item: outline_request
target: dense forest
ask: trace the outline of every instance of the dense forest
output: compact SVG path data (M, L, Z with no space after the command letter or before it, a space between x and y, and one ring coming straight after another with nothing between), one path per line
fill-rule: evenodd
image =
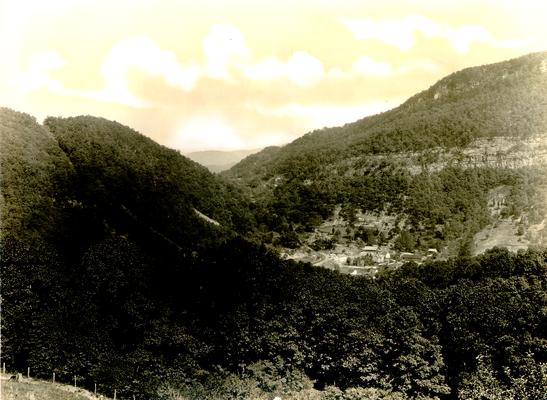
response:
M280 258L268 236L294 246L299 231L311 229L331 214L336 204L342 204L342 213L351 220L357 208L369 210L389 209L408 216L408 231L398 232L401 249L433 245L448 238L465 238L486 221L486 191L500 185L510 185L513 209L542 205L535 189L544 184L544 174L539 170L482 167L469 169L454 167L412 174L396 162L359 159L360 173L331 174L331 161L344 152L290 150L307 141L321 146L329 131L314 133L284 148L271 148L244 161L263 174L255 180L230 181L241 165L226 176L217 176L179 154L116 122L93 117L49 118L41 126L32 116L0 108L0 156L2 360L10 372L31 370L34 377L71 382L76 377L78 384L121 399L273 399L424 399L543 399L547 385L547 252L540 248L514 253L498 248L472 258L463 246L458 257L419 264L410 262L397 269L385 267L374 277L356 277ZM537 54L505 64L463 71L440 82L436 90L446 87L494 99L503 91L496 83L507 70L531 85L520 89L511 73L504 77L513 93L529 93L546 103L535 85ZM463 105L462 96L435 97L435 92L423 92L395 111L394 123L405 126L404 107L423 113L440 99L448 116L451 102ZM358 122L355 126L387 126L388 113ZM472 80L496 89L494 96L468 85ZM273 188L262 184L282 172L283 176ZM534 114L527 122L540 129Z
M76 266L62 265L59 255L44 247L34 249L39 255L10 243L3 248L4 350L4 356L11 368L23 370L30 365L35 376L50 377L53 370L61 380L70 381L75 374L88 388L97 382L101 392L111 395L114 387L120 396L172 398L166 393L178 393L192 399L213 398L265 398L275 395L303 395L317 389L316 398L391 398L540 399L547 383L546 302L546 254L535 250L516 255L498 249L476 259L462 259L419 266L408 264L397 271L387 271L375 279L355 278L315 267L279 260L274 254L240 239L230 241L203 259L178 263L178 268L157 270L159 263L126 239L113 236L89 248Z

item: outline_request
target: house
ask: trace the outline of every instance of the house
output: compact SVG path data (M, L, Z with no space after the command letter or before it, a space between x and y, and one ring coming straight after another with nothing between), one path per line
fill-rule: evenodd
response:
M372 245L370 246L364 246L363 251L367 253L373 253L378 251L379 250L379 246L377 245Z
M415 262L420 262L422 261L422 257L421 255L408 252L403 252L401 253L400 254L400 260L404 262L414 261Z

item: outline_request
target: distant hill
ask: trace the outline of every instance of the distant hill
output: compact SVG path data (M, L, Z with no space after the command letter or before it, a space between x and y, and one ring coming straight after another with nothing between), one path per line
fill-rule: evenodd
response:
M202 151L187 153L185 156L198 163L208 168L212 172L216 173L227 170L247 156L258 152L262 149L254 149L252 150L217 151Z
M395 109L335 128L327 128L311 132L280 148L268 149L248 157L221 174L248 188L253 199L267 207L261 222L278 233L285 244L297 245L292 232L312 231L333 215L337 205L342 207L341 215L346 222L355 219L356 212L388 213L399 217L397 226L385 233L392 244L405 231L410 234L412 244L404 248L422 248L443 246L453 239L472 236L491 221L487 206L488 192L500 186L507 186L514 193L525 191L527 196L511 196L507 205L509 215L519 218L530 211L536 224L546 215L543 194L546 189L547 150L545 146L547 131L547 51L495 64L469 68L452 74L412 97Z

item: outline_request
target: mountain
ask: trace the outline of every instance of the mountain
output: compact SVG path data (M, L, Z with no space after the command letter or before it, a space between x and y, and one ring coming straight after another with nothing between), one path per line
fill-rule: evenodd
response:
M197 231L204 228L210 230L213 226L200 216L204 215L218 222L222 229L244 232L250 228L252 218L246 209L246 199L226 182L210 173L207 169L172 150L157 144L148 138L120 124L95 117L78 117L74 118L47 118L44 125L55 135L60 147L72 162L79 177L80 191L85 198L94 202L93 206L122 209L129 216L133 215L143 224L181 244L188 239L188 235L203 238Z
M469 245L477 232L493 221L488 207L493 191L505 186L510 194L503 197L504 216L512 215L538 225L547 214L545 208L547 152L544 145L547 132L547 53L542 52L495 64L470 68L451 74L423 92L417 94L395 109L339 127L313 131L280 148L268 149L246 158L223 174L247 189L254 199L267 207L259 223L265 225L285 246L295 247L304 241L308 244L318 237L302 232L312 232L327 222L341 218L346 224L332 227L348 237L358 235L353 222L370 214L392 216L398 220L380 228L388 222L385 218L371 227L375 236L406 251L431 248L443 248L455 240L459 241L456 247L470 251ZM327 239L337 241L331 234Z
M547 52L531 54L523 57L490 65L468 68L450 75L442 79L427 90L417 94L395 109L335 128L326 128L306 134L283 148L268 164L272 172L281 172L286 170L291 162L301 162L309 157L322 158L330 164L340 158L350 158L368 155L430 150L439 147L444 148L465 147L475 139L498 137L515 137L524 138L544 135L547 121L544 111L546 102L545 95L545 82L547 78ZM240 179L257 175L248 160L244 160L226 174Z
M252 150L245 150L223 151L202 151L187 153L185 156L198 163L208 168L212 172L219 172L227 170L244 158L261 150L259 149Z
M133 392L146 393L151 382L143 379L135 363L150 333L160 338L160 321L175 318L171 323L182 328L191 308L195 314L202 311L200 291L208 279L202 274L213 273L225 263L247 265L240 255L228 255L226 249L254 228L254 219L249 202L240 191L202 166L118 123L95 117L49 118L42 125L29 115L2 107L0 111L1 223L0 247L2 294L2 359L12 371L24 371L30 365L35 376L49 378L54 371L59 381L70 382L75 374L81 377L81 384L90 388L96 382L103 393L117 387L119 396L129 396L127 382L133 380Z

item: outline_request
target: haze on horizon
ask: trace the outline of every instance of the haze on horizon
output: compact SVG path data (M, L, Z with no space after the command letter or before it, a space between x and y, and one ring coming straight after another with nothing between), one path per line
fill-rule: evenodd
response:
M0 47L2 58L0 65L0 105L29 113L40 120L47 116L95 115L119 121L143 133L162 144L183 151L248 149L287 143L313 129L343 124L393 107L447 75L462 68L496 62L547 48L547 4L542 1L526 0L516 2L511 0L373 1L252 1L121 0L113 2L101 0L56 0L50 1L0 0Z

